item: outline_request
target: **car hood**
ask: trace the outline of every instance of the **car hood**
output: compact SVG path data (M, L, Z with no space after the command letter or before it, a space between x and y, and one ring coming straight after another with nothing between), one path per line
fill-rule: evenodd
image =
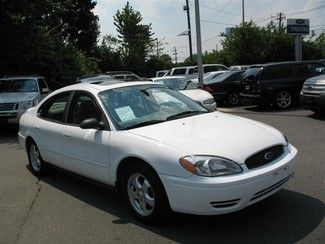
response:
M203 114L152 125L129 130L129 132L158 142L159 143L164 143L174 148L184 152L184 156L197 154L204 155L214 155L228 158L240 164L244 164L246 158L255 153L269 147L280 144L285 145L286 141L280 132L272 127L252 120L218 112Z
M38 95L38 92L14 92L10 93L0 93L0 103L16 103L28 101L34 100Z
M202 102L210 98L213 98L213 96L209 93L203 90L199 89L196 89L192 90L182 90L178 91L195 101Z

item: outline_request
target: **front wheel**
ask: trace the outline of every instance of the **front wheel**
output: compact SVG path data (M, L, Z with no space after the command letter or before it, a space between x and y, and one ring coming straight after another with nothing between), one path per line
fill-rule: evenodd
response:
M238 106L240 103L240 98L239 94L235 92L232 92L228 94L226 98L226 103L230 106Z
M279 90L281 91L277 91L275 95L275 104L278 108L282 109L286 109L290 107L292 105L293 97L292 99L292 95L289 91L283 90Z
M155 172L148 167L140 165L142 166L133 166L128 169L123 178L122 187L124 197L131 212L135 218L146 224L160 224L166 221L170 213L170 209L166 193L162 184L159 178Z

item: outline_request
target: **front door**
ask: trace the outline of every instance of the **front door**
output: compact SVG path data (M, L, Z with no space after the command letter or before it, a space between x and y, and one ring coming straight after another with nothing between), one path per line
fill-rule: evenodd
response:
M82 91L77 91L73 96L67 118L67 125L62 132L62 154L64 166L66 169L79 174L104 183L107 183L109 170L109 150L108 145L110 130L84 129L80 128L80 123L85 120L91 118L95 118L99 121L105 121L105 116L102 112L95 98L90 93Z

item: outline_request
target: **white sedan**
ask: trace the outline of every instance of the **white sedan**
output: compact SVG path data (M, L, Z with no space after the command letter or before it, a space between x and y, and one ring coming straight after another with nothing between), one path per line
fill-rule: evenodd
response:
M52 93L38 105L30 109L21 117L19 135L20 144L26 149L31 171L37 175L44 175L50 164L117 188L121 191L131 211L136 218L146 223L155 223L165 220L171 210L178 212L202 215L214 215L234 212L257 202L277 192L293 176L297 151L287 140L281 132L267 125L255 121L218 112L210 112L179 92L151 82L136 82L110 85L90 84L79 84L66 87Z
M217 107L216 108L216 103L214 98L213 97L209 92L199 89L196 84L195 84L190 80L185 77L181 76L164 76L166 77L153 78L149 79L152 81L166 86L169 88L176 90L192 99L206 108L210 111L215 111Z

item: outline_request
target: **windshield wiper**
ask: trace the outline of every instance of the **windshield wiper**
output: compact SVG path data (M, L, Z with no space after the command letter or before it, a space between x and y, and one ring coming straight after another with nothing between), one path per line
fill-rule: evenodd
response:
M174 115L172 115L166 118L166 120L170 120L186 117L192 115L204 113L207 113L207 111L185 111Z
M123 130L127 130L136 128L144 126L151 125L159 123L165 122L165 120L150 120L152 121L147 121L141 122L128 126L124 127Z

